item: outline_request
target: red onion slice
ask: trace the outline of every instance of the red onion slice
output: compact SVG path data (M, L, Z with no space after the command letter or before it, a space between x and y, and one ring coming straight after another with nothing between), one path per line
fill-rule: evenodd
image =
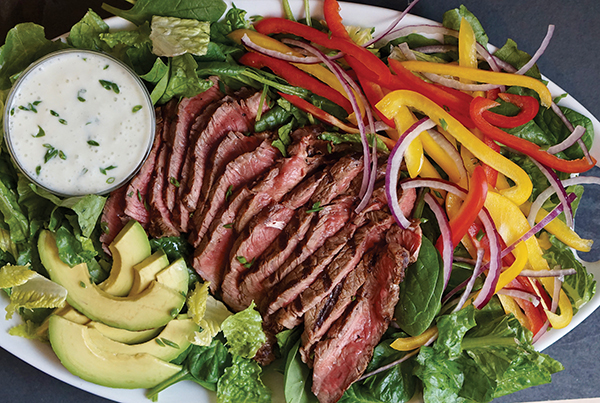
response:
M424 130L430 129L435 126L435 122L428 118L423 118L414 124L407 130L403 133L390 153L386 170L386 181L385 185L386 195L391 212L399 226L404 229L410 227L410 221L404 215L399 205L397 190L399 174L404 154L410 143Z
M554 30L555 26L551 24L548 27L547 33L540 46L536 52L530 60L522 67L518 71L514 72L521 75L526 73L537 61L545 51L552 37Z
M548 153L555 154L565 150L574 144L578 142L582 137L585 134L586 130L582 125L578 125L567 138L560 143L550 147L546 150Z
M426 54L437 53L446 53L452 51L457 51L458 47L454 45L443 45L439 44L441 45L432 45L419 47L414 49L414 51L415 51Z
M443 209L438 203L436 199L429 193L425 194L424 199L434 214L438 223L441 232L442 242L442 253L443 269L444 287L445 289L449 281L452 269L453 255L453 248L451 228L450 227L449 222Z
M560 108L557 104L553 102L551 106L552 109L563 122L568 129L572 132L574 131L574 127L564 114ZM592 160L589 151L586 146L582 139L577 139L577 143L580 147L586 158L592 164Z
M571 228L573 227L573 212L570 205L567 201L567 194L559 179L553 170L548 168L534 159L530 157L529 159L535 164L546 177L549 182L551 186L555 191L558 197L560 202L564 206L565 221L567 225ZM530 222L530 226L534 226L532 222Z
M292 63L313 64L319 63L322 61L317 57L312 57L294 56L260 46L251 41L247 34L244 34L241 41L246 47L257 52L274 58Z
M456 312L462 308L470 294L472 290L476 280L481 273L481 268L483 260L484 252L483 248L477 248L477 256L474 267L473 272L466 285L465 289L452 313Z
M415 0L410 2L407 8L403 11L399 17L397 17L387 29L383 31L383 33L372 39L363 45L363 47L367 47L377 42L383 38L391 32L398 24L410 11L420 0Z
M526 291L508 288L503 288L496 293L499 294L509 296L515 298L519 298L531 302L536 308L540 303L540 297L534 294L530 293Z
M576 274L576 269L564 269L542 270L531 270L523 269L519 275L525 277L562 277L570 275Z
M501 252L500 247L499 234L493 221L489 213L485 207L483 207L478 216L482 223L489 241L490 251L490 260L488 263L488 273L481 290L473 302L474 308L481 309L486 305L494 294L496 286L502 267Z
M554 280L554 291L552 297L552 302L550 311L555 314L559 303L560 293L562 286L562 282L560 277L555 277Z

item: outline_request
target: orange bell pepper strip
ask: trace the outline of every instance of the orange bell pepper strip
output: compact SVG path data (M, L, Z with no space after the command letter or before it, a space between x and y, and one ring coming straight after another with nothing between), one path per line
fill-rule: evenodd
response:
M465 78L484 83L512 86L519 86L531 89L537 92L539 95L543 106L548 107L552 106L552 97L550 92L543 82L528 76L509 73L497 72L463 67L451 64L434 63L418 61L408 61L400 63L408 70L414 72L422 72L453 76L461 78Z
M255 52L248 52L242 56L239 60L241 64L259 69L265 67L270 69L277 75L283 78L291 85L304 88L337 104L343 108L349 114L353 112L350 102L339 92L294 66L288 62Z
M496 95L506 102L512 103L520 108L519 113L515 116L505 116L497 114L487 110L483 114L485 120L492 125L504 128L514 128L525 124L533 119L537 114L539 110L539 103L534 97L526 96L522 96L506 93L499 93Z
M590 162L586 158L582 158L575 160L565 160L560 158L541 149L538 145L526 140L512 135L490 124L483 115L484 112L499 104L494 101L481 97L477 97L472 101L470 109L471 118L478 128L487 136L515 150L531 157L550 168L563 172L572 173L579 173L584 172L592 168L597 161L592 157Z
M516 184L511 187L500 192L519 206L530 197L533 186L528 174L514 163L492 150L448 113L434 102L421 94L412 91L398 90L388 94L376 105L388 118L395 116L400 106L404 105L417 110L428 116L438 125L445 126L448 132L464 147L468 148L480 161L505 174Z

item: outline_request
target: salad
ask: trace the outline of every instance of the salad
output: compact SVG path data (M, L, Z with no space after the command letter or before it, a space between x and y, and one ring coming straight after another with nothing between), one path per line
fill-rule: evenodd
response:
M541 271L554 279L550 282L541 277L542 286L535 281L507 287L514 280L507 275L524 269L514 262L531 261L545 264L530 255L530 250L522 247L515 248L515 261L504 264L512 268L500 273L502 265L497 257L501 249L498 234L508 246L523 237L526 219L518 229L507 218L525 217L525 213L512 209L513 203L531 209L543 207L552 216L566 210L565 223L570 222L568 211L576 206L582 192L581 187L568 188L565 194L560 193L558 180L567 178L569 173L581 172L592 166L581 150L588 148L593 137L591 124L587 118L572 111L562 111L574 125L584 128L571 131L561 127L559 138L543 139L551 133L556 134L552 129L561 126L561 114L541 107L539 102L526 104L529 100L539 98L547 107L553 102L537 80L522 80L494 82L496 76L486 76L483 70L460 76L465 68L460 59L458 69L449 63L470 43L472 52L477 48L475 41L485 45L484 30L465 8L447 12L445 22L446 30L434 29L434 34L452 35L451 29L458 32L458 45L434 42L410 32L396 41L394 50L388 56L389 64L396 73L419 88L429 95L424 98L405 92L392 92L374 101L366 89L367 100L362 105L369 103L388 126L378 125L389 133L380 135L382 153L391 150L388 166L388 198L393 201L398 177L412 177L401 182L400 186L434 189L423 193L422 214L414 217L422 220L425 247L430 253L415 264L433 271L432 277L443 281L427 281L409 268L401 293L400 301L415 306L414 311L397 318L400 329L390 328L377 348L367 373L387 363L398 361L393 369L353 385L342 399L370 398L382 401L384 395L393 396L392 401L406 401L419 384L424 384L424 398L431 401L466 399L484 401L520 389L526 385L547 382L550 374L561 369L560 364L548 357L535 352L529 345L532 337L542 337L548 325L558 328L568 325L569 315L590 300L595 290L595 283L566 246L584 249L590 244L568 231L563 223L523 242L536 242L543 248L545 260L555 272L542 267ZM75 202L61 200L16 179L15 171L4 152L8 183L4 185L6 194L20 195L10 206L19 214L3 214L13 219L6 220L4 261L15 265L36 267L35 236L39 228L48 228L63 240L61 259L71 265L86 262L96 283L106 277L106 262L94 244L103 228L98 219L104 203L102 198L90 195ZM255 51L277 56L277 50L269 49L254 32L237 31L236 28L249 29L244 10L232 8L221 23L214 23L205 58L224 58L225 62L208 61L200 56L197 74L217 74L229 84L236 81L259 88L272 87L283 93L282 97L299 109L344 130L366 134L360 127L362 119L354 119L359 127L353 126L352 121L335 109L324 113L295 99L288 85L270 76L262 76L253 70L250 74L232 61L246 51L222 38L227 34ZM100 41L114 40L116 46L147 79L157 103L165 102L170 97L191 96L199 90L194 71L182 81L175 80L182 76L150 74L160 62L156 58L152 68L135 52L145 46L142 37L148 15L113 11L117 14L125 16L142 27L129 33L103 36L93 29L103 29L97 17L90 12L71 34L69 42L72 46L99 46ZM466 198L476 215L484 203L494 222L502 221L507 227L503 230L491 230L489 218L480 216L481 224L474 217L468 218L460 210L455 225L463 223L467 232L475 225L464 247L458 245L462 237L448 241L458 232L451 219L449 231L433 200L442 198L444 192L464 198L467 190ZM450 153L434 159L435 150L424 148L435 164L429 161L429 173L458 184L414 178L424 177L426 161L410 140L436 125L443 135L436 142L445 144L452 137L465 146L459 148L466 154L468 150L488 167L467 166L472 157ZM510 142L515 134L549 147L559 145L559 158L542 161L562 173L560 179L550 170L524 157L531 148L530 143ZM518 51L515 44L509 42L495 56L500 59L488 58L488 64L500 63L502 69L511 70L502 57L514 64L512 71L525 65L530 57ZM370 65L371 71L364 71L364 65L345 59L360 78L367 79L362 89L383 87L385 70L376 71L377 63ZM505 171L505 161L497 165L487 150L498 143L508 144L516 152L503 150L503 155L527 171L527 179L516 169ZM463 101L475 91L485 91L484 95L494 94L503 101L501 117L486 118L485 110L496 105L486 101ZM475 126L494 141L488 141L488 148L480 148L473 137L458 137L465 133L460 123L470 124L469 117ZM286 377L286 388L292 388L307 375L297 358L288 353L288 369L293 368L297 372ZM462 281L470 287L477 310L467 307L452 313L454 307L467 301L450 298L455 288L459 297L464 287L457 288ZM155 248L165 248L175 256L186 255L185 242L153 240ZM280 33L291 25L265 19L256 24L259 33ZM33 310L19 310L23 317L33 326L42 322L48 311L41 310L40 305ZM531 191L537 195L549 187L549 182L559 194L558 201L550 199L528 205L527 200L534 201ZM328 39L346 36L334 12L325 18L332 33ZM423 305L420 296L411 295L410 281L422 284L433 297ZM432 85L429 81L448 85L448 81L433 74L461 77L459 88L449 89ZM211 2L205 2L207 13L202 19L213 21L220 19L222 10ZM368 42L373 34L367 29L356 28L350 31L356 43ZM235 385L219 387L220 400L235 399ZM554 278L563 278L563 295L546 295L539 289L558 290ZM38 299L47 303L47 297L61 295L50 286L38 289L41 295ZM494 370L484 362L491 351L499 359L500 371ZM403 105L408 105L424 118L418 121L409 114L398 116ZM488 275L481 278L469 274L481 269L485 259L490 261ZM437 96L455 103L437 108L429 102ZM516 338L518 343L493 349L492 342ZM424 73L425 86L406 73L407 69ZM202 384L210 384L200 371L186 376ZM248 370L248 381L261 385L256 371ZM400 225L407 219L391 204L391 209ZM190 74L189 67L166 56L185 74ZM361 137L337 135L335 141L358 141ZM564 158L578 161L578 167L565 167ZM492 297L499 281L504 289L499 297ZM24 326L15 331L30 336L32 328ZM194 365L192 353L178 359L188 361L186 365ZM167 46L167 54L179 45L177 38ZM526 72L540 79L535 67L527 66ZM223 358L210 364L228 363L227 352L222 351ZM492 121L492 126L506 127L510 130L499 132L486 124ZM406 162L409 174L401 173L402 156ZM569 145L578 140L588 144L580 148ZM445 261L441 263L433 245L437 245ZM238 361L238 368L250 368L247 361ZM62 46L45 42L46 50ZM145 10L140 3L136 6L145 12L152 9L152 1ZM489 237L490 245L486 256L484 243ZM390 128L403 126L404 130L394 133ZM474 84L463 81L470 79L488 84ZM435 388L442 381L448 382L444 388ZM10 76L18 74L18 70L11 72L5 84L10 82ZM380 47L378 56L382 56L387 47ZM541 151L546 159L550 151L545 148ZM301 36L306 32L302 29L292 33ZM527 191L527 180L533 183L533 188ZM451 201L446 207L450 216L452 211ZM354 48L346 47L344 51L350 55ZM520 307L506 301L521 301ZM359 116L361 108L354 108L355 116ZM510 364L511 360L517 361L524 366ZM285 359L286 347L283 343L282 354ZM317 55L319 51L311 48L309 52ZM528 275L532 277L540 275L530 271ZM450 257L455 245L454 260ZM530 153L534 158L539 149ZM500 185L497 181L509 177ZM16 306L23 303L15 298ZM267 391L256 400L265 398ZM519 132L523 125L530 127ZM485 384L487 388L473 387ZM208 69L202 73L201 65ZM173 15L179 18L191 16ZM8 289L16 285L3 286Z

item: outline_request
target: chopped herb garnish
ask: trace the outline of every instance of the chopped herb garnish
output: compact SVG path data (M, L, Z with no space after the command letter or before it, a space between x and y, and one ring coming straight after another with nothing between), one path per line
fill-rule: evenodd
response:
M109 68L109 65L107 65L109 64L105 65L103 69L105 70Z
M173 308L170 312L170 316L173 318L175 318L178 314L178 310L175 308Z
M228 224L223 225L223 227L228 229L232 228L232 223L228 223Z
M165 338L163 338L161 339L164 344L170 347L177 349L179 349L179 345L174 342L169 340Z
M324 208L320 206L322 205L321 204L320 201L316 202L315 202L312 207L308 210L307 209L307 213L313 213L321 211Z
M87 143L88 145L93 146L99 146L100 144L96 141L92 140L88 140Z
M44 157L44 163L46 163L58 155L59 151L59 150L56 149L51 145L47 143L43 145L47 149L46 153Z
M34 107L38 105L43 101L39 101L39 100L32 103L28 103L28 105L27 106L19 105L18 108L25 111L30 111L36 113L39 111Z
M60 120L59 118L59 123L64 124L62 125L67 125L67 121L66 120L61 118Z
M38 129L39 129L37 134L33 135L32 136L32 137L37 138L45 136L45 132L38 124Z
M481 229L480 228L479 232L478 232L476 237L477 241L481 241L485 235L484 231Z
M432 190L432 191L436 197L440 198L441 200L443 197L440 192L436 190Z
M142 195L139 189L137 191L137 197L140 203L144 202L143 201Z
M249 262L244 256L236 256L236 258L240 264L241 264L246 268L251 268L254 263L255 259L253 257L252 261Z
M60 159L65 160L67 159L66 154L61 150L60 149L58 154Z
M86 89L82 89L78 91L77 95L77 99L81 102L86 102L86 99L82 96L86 91Z
M99 168L100 172L105 175L107 175L107 171L117 168L117 166L111 165L105 168Z
M170 177L169 180L170 183L174 186L178 188L180 187L180 182L174 177Z
M56 111L52 110L50 110L50 114L53 116L58 117L59 115Z
M41 167L39 164L37 167L36 165L35 172L37 176L38 174L38 177L41 171Z
M121 93L120 92L119 86L116 83L105 80L99 80L100 84L107 90L111 90L117 94Z
M87 168L83 168L82 171L82 175L86 174L88 171L88 169Z
M443 108L446 112L449 112L450 110L450 108L446 105L444 105Z
M86 288L86 284L82 281L80 281L79 285L81 286L79 287Z
M115 177L109 177L106 181L106 183L111 184L115 182Z
M161 339L160 338L156 338L155 341L159 346L164 347L165 347L165 345Z
M15 110L13 107L10 111L10 115L13 116L15 112Z
M443 130L446 131L448 126L447 122L444 119L440 119L440 124Z
M142 105L137 105L132 108L132 112L135 113L142 109Z
M109 234L110 230L107 222L103 221L100 224L101 229L105 234Z
M228 199L231 195L233 191L233 185L230 185L227 190L225 196L225 200L229 200Z

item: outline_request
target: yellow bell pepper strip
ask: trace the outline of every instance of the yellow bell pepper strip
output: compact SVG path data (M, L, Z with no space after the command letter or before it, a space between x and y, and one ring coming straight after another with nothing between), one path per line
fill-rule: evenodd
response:
M477 58L476 39L474 31L469 22L464 18L462 18L459 30L459 35L458 39L459 43L458 49L459 53L459 65L465 67L477 69L478 67ZM474 82L472 80L465 78L461 78L461 82L469 84ZM473 95L479 96L483 96L483 91L476 91Z
M511 314L511 312L523 327L529 329L531 326L529 320L521 310L517 304L512 297L506 295L498 294L499 299L506 314Z
M571 173L579 173L584 172L590 169L596 164L596 160L592 156L589 161L586 157L575 160L565 160L547 152L534 143L519 137L510 134L489 123L482 114L486 111L498 105L497 102L481 97L475 97L471 103L470 110L471 118L478 128L487 136L521 153L525 154L548 167L562 172ZM510 98L511 102L517 102L518 96L512 96L516 98Z
M238 44L242 44L241 39L246 34L252 42L259 46L286 54L299 57L304 56L278 40L250 29L239 29L228 34L228 37ZM310 74L340 93L345 97L348 98L343 86L334 74L324 66L317 64L291 63L293 65L303 71ZM357 96L357 101L362 112L364 107Z
M405 69L415 72L422 72L453 76L470 79L478 82L510 86L518 86L528 88L536 91L539 95L543 106L548 107L552 106L552 97L550 92L543 82L528 76L509 73L498 72L469 68L450 64L434 63L418 61L406 61L401 63Z
M527 263L528 259L528 252L526 244L521 241L516 247L513 252L515 256L515 260L512 265L502 272L500 275L497 283L495 292L497 292L503 288L516 278L521 272L524 268Z
M409 145L405 153L404 157L407 169L411 178L418 176L422 168L424 159L423 148L420 138L416 137ZM417 122L417 120L412 113L406 106L402 106L394 118L395 125L398 133L398 138L415 123ZM420 134L423 135L424 131Z
M594 240L582 239L577 233L567 226L564 222L559 219L554 219L544 227L545 230L554 235L562 242L566 245L579 251L586 252L590 251ZM536 215L535 219L536 223L542 220L547 216L548 212L541 208ZM520 207L524 214L529 215L531 204L530 202L526 202L520 206Z
M442 108L426 97L416 92L405 90L398 90L388 94L376 105L386 116L391 117L395 116L400 106L404 105L417 110L428 116L438 125L444 127L462 146L467 148L480 160L513 180L515 186L502 191L502 194L519 206L530 197L532 189L532 183L527 173L514 163L492 150Z
M560 314L553 313L549 310L545 310L548 319L553 328L558 329L566 327L572 319L573 315L573 311L571 303L565 292L561 288L560 292L558 306L560 310ZM554 279L546 277L539 280L550 295L553 295L554 289Z
M399 338L392 342L390 346L394 349L398 351L410 351L422 347L426 343L432 338L437 336L438 330L436 326L432 326L421 334L413 337Z

